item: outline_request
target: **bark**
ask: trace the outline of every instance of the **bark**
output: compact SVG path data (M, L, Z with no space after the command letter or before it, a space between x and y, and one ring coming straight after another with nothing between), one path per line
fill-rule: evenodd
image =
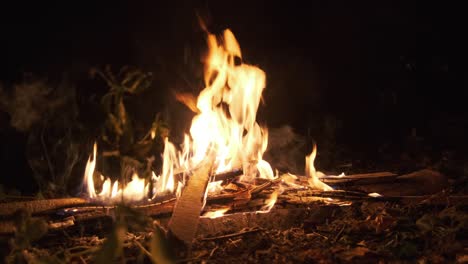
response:
M61 199L37 200L2 203L0 203L0 216L6 216L11 215L19 210L23 210L30 214L35 214L41 212L52 210L56 210L62 208L76 206L90 203L86 200L81 198L63 198Z

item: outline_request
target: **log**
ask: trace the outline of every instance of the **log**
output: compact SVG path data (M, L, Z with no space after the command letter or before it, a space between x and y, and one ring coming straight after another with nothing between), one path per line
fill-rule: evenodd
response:
M448 186L448 181L447 177L439 172L429 169L424 169L395 177L391 184L384 182L375 183L366 185L357 186L353 187L357 190L370 193L375 192L385 196L412 196L431 195L439 192Z
M60 199L37 200L13 202L0 203L0 216L8 216L14 213L19 210L23 210L29 214L34 214L39 213L44 211L55 210L62 208L68 207L88 204L87 200L80 198L62 198Z
M212 181L223 181L223 182L234 179L237 177L242 175L243 173L243 169L241 168L235 168L237 169L233 169L230 171L224 172L215 174L210 177L212 177ZM177 181L183 181L184 175L188 172L177 172L179 173L175 173L174 176L175 177ZM189 171L188 174L189 174L193 173Z
M230 171L217 174L216 174L213 176L214 180L212 181L226 181L242 175L243 173L243 171L240 167L239 169L235 169Z
M251 212L230 214L217 218L201 218L200 221L197 236L203 238L229 233L235 233L248 228L279 229L287 229L296 226L302 225L305 220L312 220L309 218L314 218L315 222L324 222L330 217L342 210L342 207L333 205L320 205L316 204L311 206L299 208L277 209L273 208L270 212L266 213Z
M376 173L356 174L341 176L327 176L319 177L320 180L325 183L331 185L360 185L376 183L391 182L399 175L391 172L374 172Z

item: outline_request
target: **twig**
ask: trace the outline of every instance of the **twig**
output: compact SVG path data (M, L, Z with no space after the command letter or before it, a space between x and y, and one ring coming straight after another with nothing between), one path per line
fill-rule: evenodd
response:
M79 259L83 262L81 263L87 264L87 263L83 257L81 256L79 256Z
M283 180L282 179L281 177L277 177L279 178L267 182L261 185L257 186L251 190L251 194L255 194L260 192L264 190L272 185L274 185L279 183Z
M244 234L257 232L263 230L260 228L254 228L256 229L245 230L235 233L233 233L225 235L215 237L203 238L199 239L202 241L208 241L221 239L232 238L238 236L244 235Z
M214 253L219 247L220 246L217 246L211 250L209 257L212 257Z
M103 157L118 156L120 156L120 151L118 150L115 150L111 151L103 151L102 154Z
M344 224L336 236L334 237L333 242L335 242L339 239L345 228L345 226Z
M330 239L328 237L317 232L313 232L310 234L314 234L323 238L326 240Z
M86 246L75 246L75 247L64 249L57 252L52 256L57 257L61 254L65 254L65 252L67 256L71 258L76 257L80 257L81 259L83 254L84 255L88 253L92 253L98 250L99 248L99 246L92 247ZM74 253L70 252L77 249L84 249L82 250ZM82 262L85 263L86 263L86 261Z
M154 263L156 263L156 261L151 254L139 241L135 240L132 241L138 246L136 247L139 247L142 252Z

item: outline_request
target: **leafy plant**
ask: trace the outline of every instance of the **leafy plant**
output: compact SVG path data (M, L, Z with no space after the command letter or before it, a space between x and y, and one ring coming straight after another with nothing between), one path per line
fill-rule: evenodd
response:
M125 103L125 99L131 96L137 96L146 90L151 86L153 78L151 73L145 72L140 69L126 66L121 68L116 74L113 73L110 66L106 66L104 70L96 69L91 69L91 75L99 77L104 80L108 87L108 91L101 99L101 104L105 114L105 124L100 135L101 147L104 151L103 158L110 157L102 166L106 166L115 173L115 168L120 166L120 177L124 179L131 177L134 170L143 170L147 171L148 164L147 159L153 155L155 148L160 149L163 143L163 138L167 136L169 132L168 125L161 119L161 115L157 113L147 133L139 138L134 128L136 120L132 120ZM151 177L151 174L141 173L140 176L146 176Z
M122 67L117 75L113 73L110 66L108 64L103 71L94 67L91 71L91 75L101 77L106 83L109 88L108 92L102 97L101 102L102 105L106 114L106 119L102 139L107 143L116 148L120 148L125 147L129 144L134 143L134 137L132 127L124 101L125 96L138 94L149 88L152 82L152 73L146 73L136 68Z

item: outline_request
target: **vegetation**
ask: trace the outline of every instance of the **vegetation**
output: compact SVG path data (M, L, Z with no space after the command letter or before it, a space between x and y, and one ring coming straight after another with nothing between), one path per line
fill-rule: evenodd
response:
M126 108L126 99L132 97L136 98L153 85L153 75L135 67L122 67L117 74L113 73L109 65L102 70L94 67L91 71L95 86L103 81L105 93L100 96L99 92L83 98L84 93L76 93L78 88L66 75L58 82L30 77L25 77L23 81L10 87L0 87L0 109L5 111L10 116L9 125L26 138L25 157L14 157L16 162L22 158L26 160L37 187L37 198L75 196L80 193L84 166L94 141L98 143L101 160L98 167L116 178L126 177L125 173L133 169L146 171L153 164L146 159L157 160L163 147L164 137L168 137L169 131L167 123L162 119L160 113L154 113L154 119L143 134L134 127L146 127ZM13 188L2 188L3 198L13 198L21 195ZM22 146L10 146L15 149Z

